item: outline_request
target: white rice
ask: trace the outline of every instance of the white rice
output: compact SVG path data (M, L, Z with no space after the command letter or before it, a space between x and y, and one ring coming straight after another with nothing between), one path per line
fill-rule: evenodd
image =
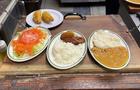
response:
M93 43L94 43L96 47L103 48L110 48L120 46L124 46L122 40L116 35L108 31L104 30L99 30L95 32L93 36Z
M84 42L83 44L75 45L71 43L66 43L61 40L58 40L55 44L53 48L53 55L55 59L54 61L58 64L65 65L72 64L76 62L78 60L80 60L78 59L82 56L84 49Z

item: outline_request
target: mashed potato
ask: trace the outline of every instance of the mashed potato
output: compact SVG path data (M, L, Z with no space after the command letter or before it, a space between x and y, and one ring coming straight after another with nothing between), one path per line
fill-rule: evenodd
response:
M100 30L96 31L93 35L93 42L96 47L101 48L108 48L120 46L123 46L123 43L121 39L117 36L113 34L108 31L104 30Z
M55 44L53 48L53 55L55 59L54 61L58 64L65 65L71 64L76 62L82 55L84 50L84 42L83 44L75 45L71 43L66 43L61 40L58 40Z

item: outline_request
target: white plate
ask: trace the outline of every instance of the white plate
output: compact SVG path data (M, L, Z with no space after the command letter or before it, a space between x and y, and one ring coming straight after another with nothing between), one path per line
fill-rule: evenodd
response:
M55 44L59 39L60 41L60 37L62 33L67 32L65 31L61 32L59 34L55 35L51 42L50 43L48 47L46 52L48 60L48 61L54 68L61 69L67 69L71 68L75 66L81 62L85 56L87 51L87 44L86 39L83 34L80 33L76 31L72 31L79 36L80 36L84 37L85 41L86 42L82 44L82 47L83 49L80 56L79 56L77 60L76 60L70 64L66 64L64 65L63 63L63 65L56 62L55 61L53 54L53 48Z
M28 15L27 15L26 19L26 23L31 26L33 27L38 26L46 28L50 28L55 27L62 23L64 18L64 16L58 11L51 9L41 9L42 13L44 11L48 11L52 16L54 19L53 21L48 24L43 22L42 20L41 24L37 24L33 22L32 17L33 19L33 13L35 12L33 12Z
M140 5L140 1L138 2L139 1L136 2L132 0L125 0L128 2L133 4Z
M17 39L19 35L16 35L11 41L8 46L7 50L7 54L10 60L14 61L15 62L22 62L27 61L37 56L42 52L43 52L49 43L50 42L51 34L48 29L40 28L40 29L45 31L47 34L47 36L45 40L43 48L39 49L41 50L37 52L32 56L24 57L15 57L13 54L13 48L11 44L12 42L12 40L16 40ZM27 28L26 30L28 30ZM21 33L22 33L22 32L21 31Z
M112 69L112 70L118 70L123 68L126 67L130 60L130 50L127 44L123 38L121 38L121 36L119 36L118 34L114 33L115 32L109 31L109 30L106 30L106 32L110 32L112 34L116 36L119 37L122 42L122 46L124 46L127 49L129 56L127 62L125 64L125 65L119 68L112 68L112 67L109 67L101 63L101 62L99 62L94 55L94 54L91 50L95 46L93 45L93 36L96 31L91 34L88 40L88 49L89 49L90 53L97 63L97 62L104 67L109 69ZM104 30L105 31L105 30Z

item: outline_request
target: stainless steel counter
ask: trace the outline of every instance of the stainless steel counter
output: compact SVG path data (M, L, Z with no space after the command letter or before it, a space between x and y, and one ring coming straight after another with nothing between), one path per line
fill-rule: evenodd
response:
M15 6L17 4L18 0L0 0L0 27L1 29L1 25L4 24L5 21L9 15L5 12L5 9L8 13L12 13L11 12Z
M4 12L4 8L5 10L9 4L10 4L11 0L0 0L0 15Z
M0 0L0 39L2 39L6 41L7 43L8 44L12 37L12 35L15 29L17 22L18 19L20 15L19 11L20 12L19 8L20 10L18 3L19 0ZM14 18L10 17L13 16L14 16Z

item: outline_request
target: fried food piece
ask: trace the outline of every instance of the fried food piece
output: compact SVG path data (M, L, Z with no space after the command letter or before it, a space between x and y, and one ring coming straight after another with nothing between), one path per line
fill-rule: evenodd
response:
M42 15L41 10L36 10L38 11L35 11L33 15L33 19L34 23L39 24L40 24L42 20L41 21L41 17Z
M71 42L75 45L81 44L85 42L85 39L82 37L81 37L75 36L77 37L73 37L73 42Z
M61 38L60 36L61 40L65 39L66 38L70 38L74 37L74 33L70 31L66 31L68 32L64 32L61 36Z
M74 33L70 31L66 31L68 32L64 32L61 36L60 39L67 43L68 42L72 42L74 40L72 38L74 37Z
M49 23L53 21L54 19L51 14L47 11L44 11L42 14L42 19L45 23Z
M67 43L68 42L73 43L75 45L81 44L85 42L84 38L82 37L73 37L71 38L64 38L63 41Z
M85 42L84 38L83 37L75 36L73 32L69 31L66 31L68 32L64 32L61 36L60 39L67 43L67 42L74 43L72 44L77 45Z

